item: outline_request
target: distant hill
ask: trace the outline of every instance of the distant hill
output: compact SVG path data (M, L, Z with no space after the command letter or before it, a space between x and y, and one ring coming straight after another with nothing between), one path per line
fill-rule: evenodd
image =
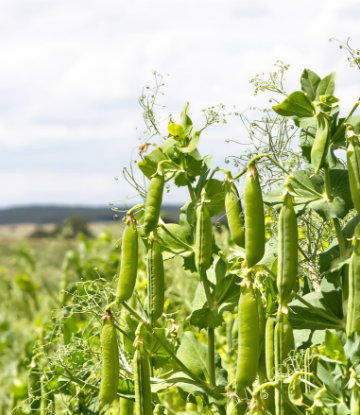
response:
M89 222L93 222L112 221L115 213L111 210L110 206L102 208L76 206L72 207L66 206L23 206L4 209L0 209L0 225L24 223L34 223L39 224L56 223L60 223L70 216L77 215L85 216ZM178 222L179 216L179 206L163 206L162 210L164 213L164 220L167 222ZM123 216L119 213L119 218Z

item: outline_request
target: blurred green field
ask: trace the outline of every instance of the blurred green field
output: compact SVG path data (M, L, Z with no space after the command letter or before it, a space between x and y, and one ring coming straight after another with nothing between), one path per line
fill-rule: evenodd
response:
M67 239L62 237L33 239L25 237L33 230L26 224L12 226L12 232L2 232L0 242L0 385L0 415L12 413L20 415L34 413L34 397L28 394L28 372L36 354L43 370L54 378L59 375L51 366L51 359L56 356L58 348L71 342L70 337L78 331L82 330L83 325L89 318L85 313L75 317L74 308L82 298L80 288L88 284L98 284L111 295L115 291L116 283L115 278L119 267L121 228L117 223L92 223L89 227L94 237L89 239L80 234L77 238ZM185 318L191 311L191 305L198 282L196 275L184 270L182 266L182 259L169 254L164 256L166 276L165 310L179 325L179 335L191 325ZM68 386L64 397L60 394L56 396L56 411L47 413L74 413L74 406L78 399L77 390ZM141 300L145 298L146 280L145 264L139 267L137 288ZM66 327L61 327L69 313L73 316L70 320L77 326L66 340ZM163 397L173 402L179 397L180 408L182 404L178 391L174 391L172 396ZM227 242L222 241L223 234L218 233L217 239L220 246L226 247ZM116 401L107 413L116 414L118 405ZM92 373L98 376L98 367L94 366ZM94 324L99 331L100 316ZM172 324L169 319L167 324L170 329ZM220 336L221 328L216 335ZM95 359L99 359L97 351Z

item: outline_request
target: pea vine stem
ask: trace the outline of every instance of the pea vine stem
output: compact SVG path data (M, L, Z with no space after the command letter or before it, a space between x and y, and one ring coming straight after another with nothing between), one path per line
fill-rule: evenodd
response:
M209 373L210 387L216 387L215 372L215 339L214 328L208 327L208 355ZM210 290L209 281L208 281L206 273L205 273L200 276L202 282L206 297L209 308L211 311L214 307L214 304Z
M216 388L215 369L215 335L214 328L208 328L208 351L209 357L208 355L209 367L209 373L210 387L214 388L215 386Z
M173 351L154 331L150 324L135 310L126 302L124 301L122 304L137 320L143 324L143 325L148 331L155 339L167 352L177 364L181 367L184 372L197 382L205 386L209 386L203 380L198 377L189 369L187 367L176 355Z

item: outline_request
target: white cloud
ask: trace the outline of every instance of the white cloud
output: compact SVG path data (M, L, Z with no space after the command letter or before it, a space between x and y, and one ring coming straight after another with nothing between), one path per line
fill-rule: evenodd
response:
M281 59L292 66L287 74L289 91L297 88L300 75L305 66L324 76L335 69L338 73L338 96L343 100L343 109L348 110L360 93L357 88L359 72L346 63L347 54L328 42L330 36L343 40L351 35L353 46L360 45L360 28L355 18L360 8L357 2L328 0L292 2L281 0L270 2L263 0L249 2L234 0L219 1L207 0L153 0L115 1L49 0L3 0L0 5L0 54L3 63L0 67L0 170L6 179L13 180L14 185L6 185L2 192L1 206L35 202L70 203L81 198L98 205L103 198L113 199L111 184L103 184L104 177L118 175L137 142L136 126L142 128L141 109L136 105L142 86L152 81L151 69L172 75L166 79L165 95L161 100L168 105L163 114L173 113L175 118L187 101L191 103L191 113L198 125L201 121L201 108L223 102L230 110L233 103L242 109L251 106L268 106L269 95L253 96L253 86L248 82L256 73L272 70L275 60ZM222 164L225 155L241 151L236 145L224 144L225 138L239 139L241 132L239 123L232 121L226 126L218 126L206 133L200 146L201 153L214 152L214 164ZM60 178L43 182L40 187L30 178L35 173L43 176ZM92 186L77 187L85 182L90 171L93 176ZM23 163L10 163L8 156L16 153ZM118 191L124 198L129 190L124 184ZM174 192L172 202L181 193Z

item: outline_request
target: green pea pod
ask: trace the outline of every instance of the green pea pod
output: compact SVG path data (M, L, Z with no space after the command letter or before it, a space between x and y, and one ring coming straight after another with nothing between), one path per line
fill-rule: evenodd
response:
M133 415L134 411L134 402L131 400L123 398L120 398L120 414L118 415Z
M290 352L295 348L294 342L294 338L292 328L290 323L286 314L280 312L279 320L277 324L276 324L274 337L275 341L275 367L277 374L286 373L286 368L283 363L285 359L289 357ZM275 391L275 395L276 415L291 415L295 414L292 408L286 403L277 388ZM283 384L280 378L280 386L285 390L287 389L287 385Z
M351 195L355 208L360 215L360 144L357 136L350 136L349 139L350 142L347 151L347 161L349 177Z
M150 379L150 375L151 371L149 359L143 347L142 343L138 343L137 348L134 355L134 371L135 393L135 411L136 415L153 415L152 406L152 400Z
M39 414L41 405L42 385L41 378L42 374L42 370L34 357L30 365L30 369L28 375L28 395L30 399L30 408L32 414Z
M210 266L211 262L212 254L212 227L211 218L208 210L206 206L206 201L205 199L206 195L203 190L202 196L202 200L200 204L197 209L196 237L195 248L195 261L198 272L200 276L204 274Z
M247 267L250 268L257 264L263 257L265 250L265 230L264 215L263 202L261 190L258 173L255 164L249 165L249 166L244 185L244 201L245 223L245 255Z
M266 369L266 373L267 377L270 381L273 380L274 376L274 321L272 318L268 318L266 322L265 335L265 351Z
M324 113L320 112L320 113L316 115L317 121L317 129L314 142L311 151L311 164L315 171L314 174L318 174L319 170L325 163L329 145L329 132L330 130L329 125L329 121Z
M149 184L145 207L144 222L144 228L145 234L148 234L156 228L159 222L160 212L164 187L164 183L165 181L163 172L157 172L151 179Z
M150 245L147 256L147 263L148 285L148 298L149 314L151 322L155 322L162 315L164 307L164 271L163 260L161 251L158 241L153 240Z
M280 305L284 305L287 299L291 293L296 280L298 264L298 237L297 220L292 201L292 197L288 192L285 196L282 209L281 209L278 226L278 260L277 283L279 294L279 301Z
M99 398L99 413L107 405L112 403L115 398L116 400L119 378L119 358L116 331L113 322L113 318L110 311L106 311L102 319L103 325L101 335L102 371Z
M354 332L360 333L360 223L355 229L354 235L355 243L353 251L350 262L349 271L349 293L348 300L347 321L346 328L347 336Z
M244 287L240 296L238 310L239 319L238 338L238 354L235 381L235 388L237 393L241 390L252 385L256 377L259 358L259 345L260 341L259 334L259 321L257 300L256 295L251 285L250 281L248 286Z
M245 235L243 210L238 192L234 183L226 183L225 205L227 218L230 232L233 239L236 244L241 247L245 248Z
M121 265L117 290L117 303L118 305L124 301L129 300L133 293L136 282L138 262L138 239L137 230L134 219L129 215L125 225L122 242Z
M353 385L355 386L351 389L350 411L351 415L360 415L360 398L359 389L357 385Z

